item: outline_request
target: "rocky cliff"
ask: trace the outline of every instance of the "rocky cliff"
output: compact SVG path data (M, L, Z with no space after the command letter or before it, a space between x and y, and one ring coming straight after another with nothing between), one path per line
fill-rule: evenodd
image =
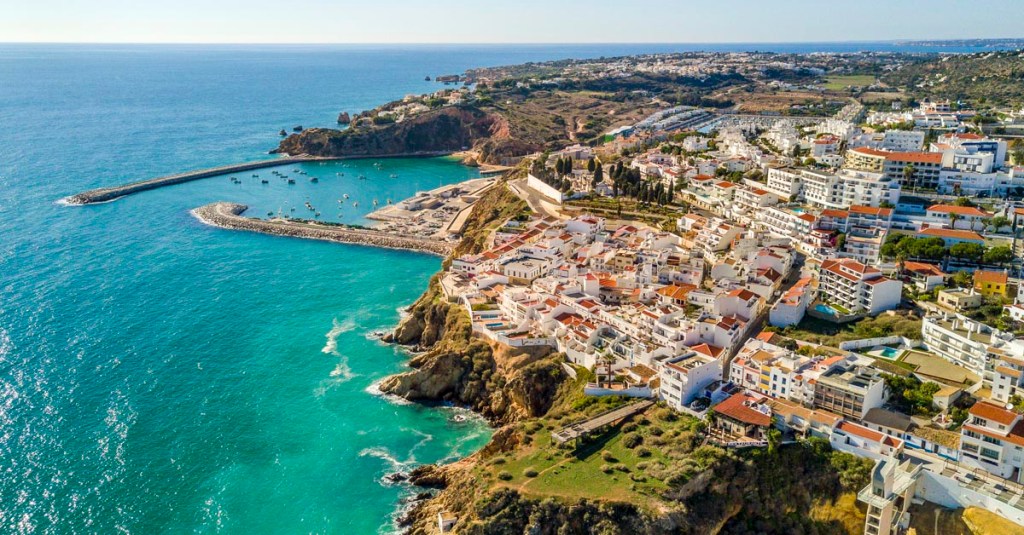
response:
M338 157L356 157L445 154L471 148L480 148L483 161L500 160L501 155L516 153L525 155L538 147L510 139L507 121L500 114L470 106L441 108L417 115L405 121L376 124L369 118L360 118L347 130L316 128L288 136L274 152L294 155L303 154Z

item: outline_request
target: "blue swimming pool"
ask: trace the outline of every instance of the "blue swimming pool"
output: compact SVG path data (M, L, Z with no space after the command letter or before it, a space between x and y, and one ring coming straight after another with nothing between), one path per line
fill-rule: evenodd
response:
M887 359L893 360L900 356L902 350L889 347L886 347L879 351L879 355Z
M838 312L830 306L820 303L815 306L815 310L821 313L833 316L837 316Z

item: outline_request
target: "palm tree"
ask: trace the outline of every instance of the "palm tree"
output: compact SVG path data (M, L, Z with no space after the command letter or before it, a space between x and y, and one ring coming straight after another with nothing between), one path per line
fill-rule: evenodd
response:
M916 193L916 182L913 182L915 176L916 170L915 166L911 164L907 164L903 170L904 184L912 184L914 190Z
M960 217L958 214L954 213L950 213L950 216L951 228L954 229L956 228L956 224Z

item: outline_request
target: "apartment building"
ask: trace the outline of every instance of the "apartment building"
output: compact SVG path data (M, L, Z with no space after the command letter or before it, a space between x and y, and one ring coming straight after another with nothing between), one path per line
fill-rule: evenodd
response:
M979 401L969 409L969 416L961 430L961 463L968 466L985 470L1005 479L1024 483L1024 420L1024 416L1012 410L988 401Z
M1016 369L1016 361L1024 358L1024 340L1015 339L1012 333L1005 333L980 322L968 318L959 314L946 314L925 316L922 326L922 334L923 342L930 352L950 362L963 367L982 378L983 382L991 387L993 399L1008 400L1021 381Z
M846 368L837 367L824 372L817 379L814 389L813 399L814 407L859 420L863 418L870 409L882 406L886 398L885 383L880 373L875 369L859 365Z
M838 304L844 307L851 313L862 313L875 314L896 308L901 300L902 282L884 277L879 270L851 259L830 259L823 262L819 274L819 298L825 301Z
M939 226L954 229L980 231L986 228L993 215L976 207L939 204L927 207L925 222L933 226Z
M672 408L678 409L688 406L709 384L722 379L722 360L691 351L685 354L662 363L659 372L660 384L659 395Z
M813 299L814 290L811 285L813 280L810 276L801 279L776 301L769 313L769 324L778 327L784 327L798 324L803 318L810 303Z
M858 493L857 500L868 505L865 523L864 535L887 535L903 533L903 529L908 521L908 510L914 497L918 479L922 469L908 460L900 463L896 457L888 457L876 461L869 484Z
M889 151L861 147L847 151L845 167L849 169L883 174L889 181L898 182L904 189L921 188L938 189L943 160L943 153Z

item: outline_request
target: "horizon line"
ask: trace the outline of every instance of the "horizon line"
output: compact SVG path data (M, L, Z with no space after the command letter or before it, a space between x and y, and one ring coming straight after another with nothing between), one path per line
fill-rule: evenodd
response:
M916 42L995 41L1018 40L1024 41L1024 37L957 37L953 38L903 38L791 41L552 41L548 42L536 41L422 41L412 42L394 41L390 42L378 41L320 41L298 42L196 41L6 41L0 40L0 45L261 45L293 46L362 45L385 45L389 46L402 45L472 45L476 46L497 45L542 46L567 45L724 45L843 44L896 44Z

